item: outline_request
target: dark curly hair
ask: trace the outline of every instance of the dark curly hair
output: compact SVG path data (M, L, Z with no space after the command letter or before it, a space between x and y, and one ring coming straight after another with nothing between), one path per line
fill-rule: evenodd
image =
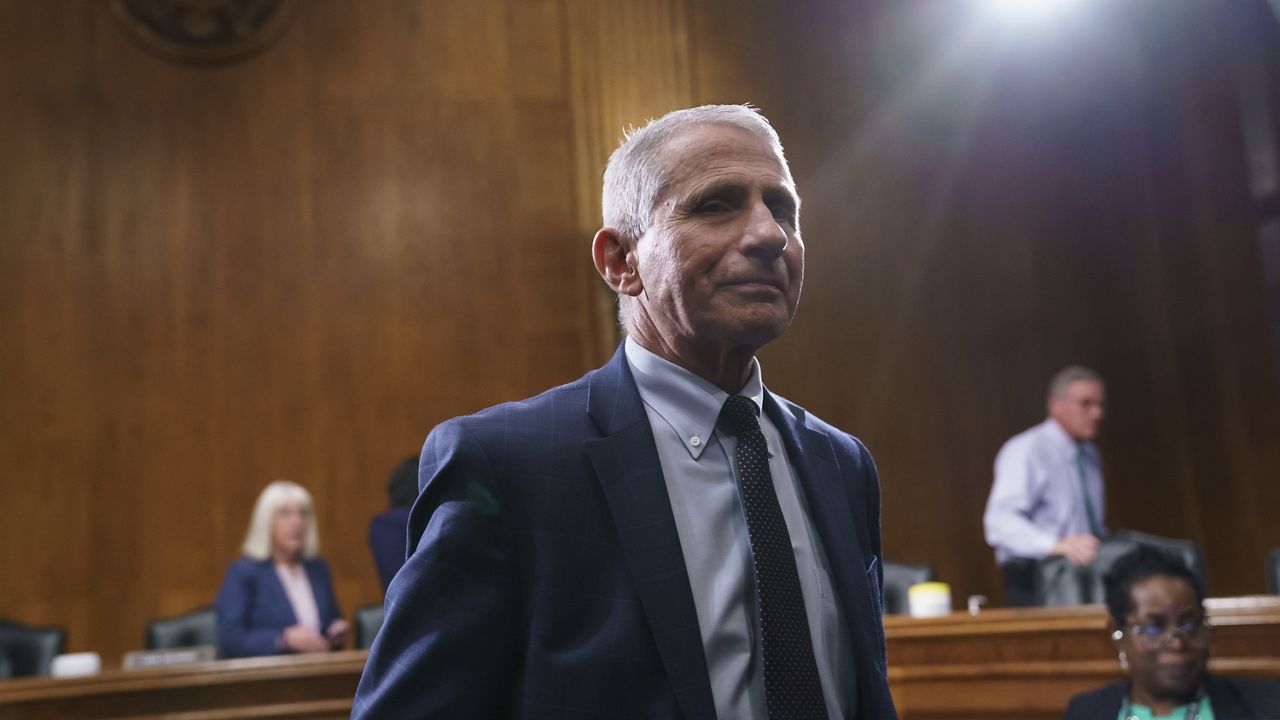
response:
M1204 584L1179 557L1148 545L1139 545L1136 549L1117 559L1104 579L1107 607L1116 626L1123 626L1131 609L1131 589L1134 584L1151 577L1164 576L1186 579L1195 594L1198 603L1203 603L1205 596Z

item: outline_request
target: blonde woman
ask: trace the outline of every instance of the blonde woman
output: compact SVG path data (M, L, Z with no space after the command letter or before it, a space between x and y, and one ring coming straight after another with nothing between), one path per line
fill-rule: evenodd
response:
M318 556L318 537L310 494L297 483L281 480L269 484L258 497L242 549L244 556L231 563L215 602L218 618L220 657L229 658L292 653L324 652L341 647L349 633L349 625L342 617L334 594L327 563Z

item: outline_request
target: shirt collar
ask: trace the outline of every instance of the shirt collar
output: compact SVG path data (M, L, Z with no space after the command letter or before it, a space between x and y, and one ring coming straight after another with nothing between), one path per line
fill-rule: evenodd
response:
M1059 447L1064 455L1073 458L1079 453L1083 453L1087 458L1094 459L1096 453L1092 444L1087 441L1076 441L1054 418L1047 418L1044 423L1048 433L1053 440L1054 444Z
M698 458L712 436L719 414L729 395L713 383L647 350L629 336L625 342L625 353L642 400L672 427L686 449L694 459ZM750 398L762 411L764 390L759 362L753 358L748 380L738 394Z

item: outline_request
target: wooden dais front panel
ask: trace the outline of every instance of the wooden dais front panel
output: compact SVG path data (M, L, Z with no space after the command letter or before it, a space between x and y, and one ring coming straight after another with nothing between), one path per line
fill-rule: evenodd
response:
M1121 675L1106 630L1106 611L1101 605L1061 608L1002 609L923 620L894 615L886 618L891 689L903 720L939 719L1059 718L1071 696L1119 679ZM212 662L136 671L110 671L86 678L13 680L0 683L0 719L57 718L152 718L178 713L189 720L215 720L225 718L346 718L367 656L362 650L312 656L289 656ZM1207 600L1210 621L1215 625L1213 670L1222 674L1280 677L1280 597L1246 597Z
M1122 679L1115 652L1107 635L1107 612L1103 605L989 610L974 616L958 612L942 618L917 619L904 616L886 617L890 684L902 720L933 718L992 720L1000 718L1059 718L1071 696ZM1280 677L1280 596L1209 599L1206 603L1210 622L1215 626L1212 670L1222 674Z
M107 718L158 718L180 713L185 720L215 720L235 718L321 719L350 717L352 701L367 655L366 651L346 651L316 655L271 657L208 662L135 671L109 671L95 676L59 679L46 678L13 680L0 683L0 719L13 720L68 718L99 720Z

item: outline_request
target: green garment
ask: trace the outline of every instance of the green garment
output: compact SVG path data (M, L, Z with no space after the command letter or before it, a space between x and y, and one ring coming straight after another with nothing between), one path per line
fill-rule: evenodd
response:
M1190 705L1185 705L1175 708L1171 714L1165 715L1155 715L1150 707L1137 704L1130 704L1127 713L1123 707L1116 720L1196 720L1186 716ZM1204 697L1199 702L1197 713L1198 720L1216 720L1209 697Z

